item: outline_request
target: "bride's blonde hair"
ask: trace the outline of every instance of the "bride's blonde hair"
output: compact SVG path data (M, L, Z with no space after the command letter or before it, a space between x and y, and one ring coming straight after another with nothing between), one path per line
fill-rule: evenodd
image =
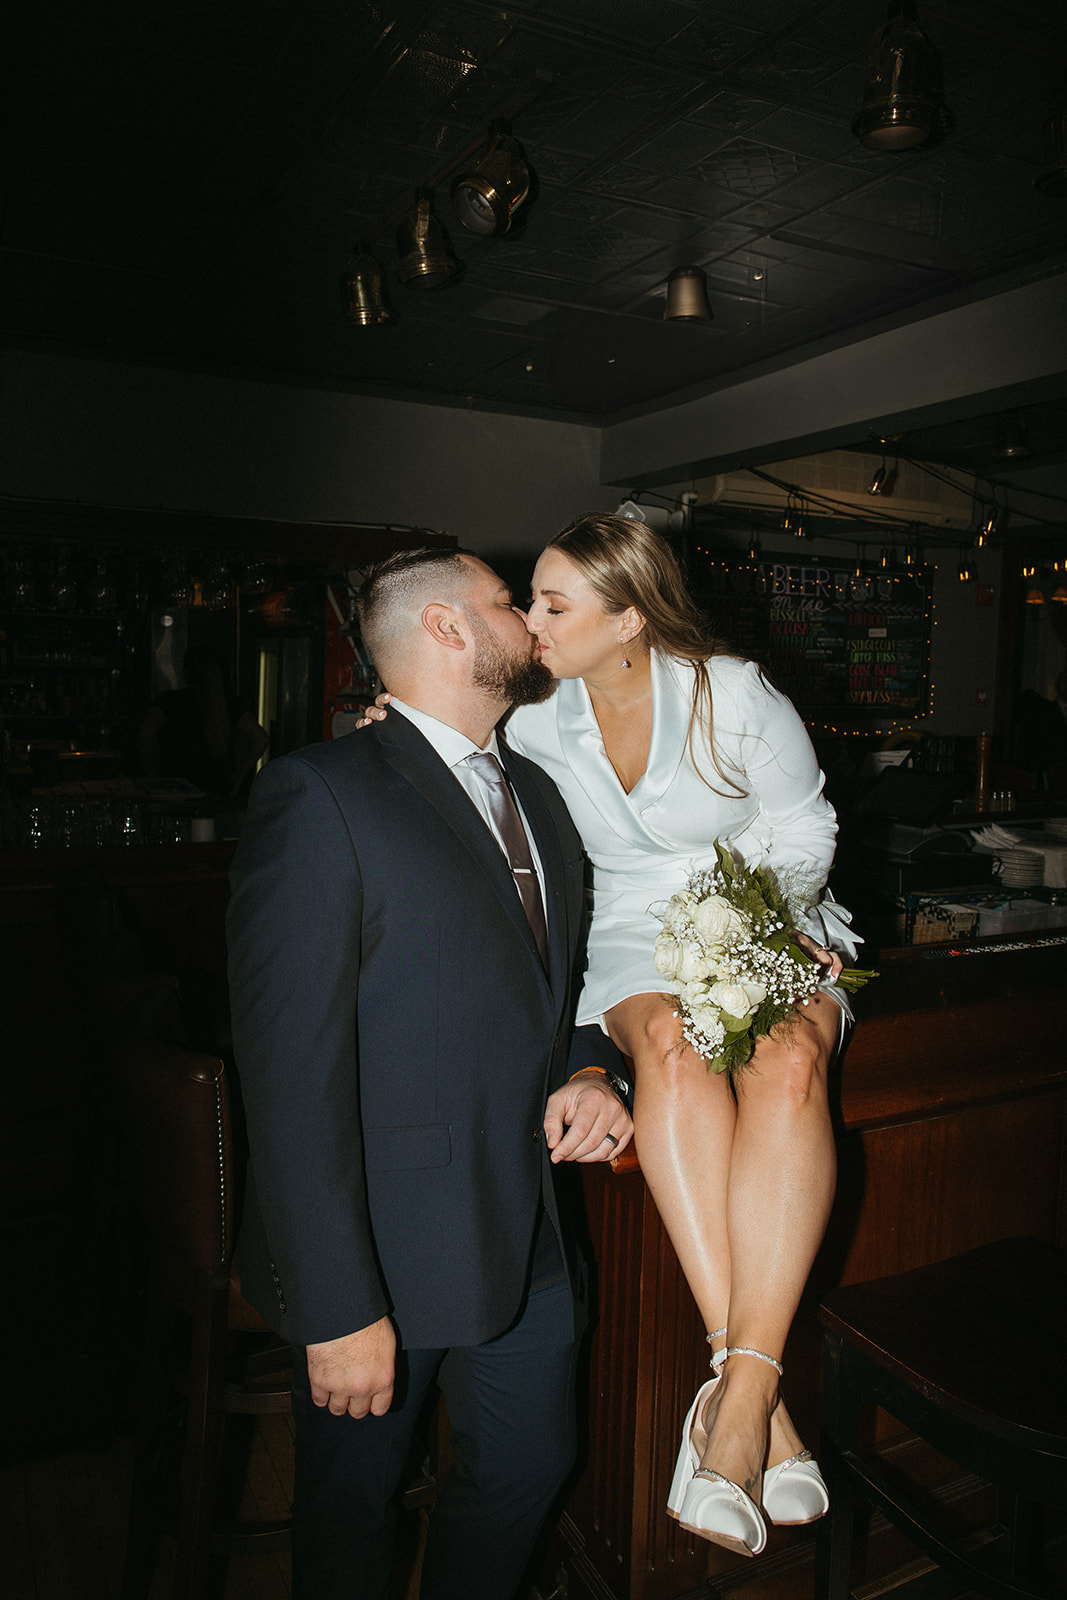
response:
M704 734L716 772L736 790L745 792L721 767L714 748L712 695L707 663L712 657L735 654L713 632L707 619L690 596L677 558L665 540L644 522L614 514L592 513L579 518L549 541L548 547L560 550L582 573L609 614L617 615L634 606L645 619L643 636L649 648L694 666L694 683L688 740L695 767L700 771L693 745L696 730Z

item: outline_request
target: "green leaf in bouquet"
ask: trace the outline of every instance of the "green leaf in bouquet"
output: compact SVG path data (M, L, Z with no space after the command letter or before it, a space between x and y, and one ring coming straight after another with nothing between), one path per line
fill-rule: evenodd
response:
M732 854L726 846L725 846L716 838L715 847L720 869L727 882L731 882L735 877L737 871Z

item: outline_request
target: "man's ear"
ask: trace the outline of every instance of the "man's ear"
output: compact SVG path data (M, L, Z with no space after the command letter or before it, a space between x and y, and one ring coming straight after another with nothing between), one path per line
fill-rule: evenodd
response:
M429 633L436 643L451 649L462 650L466 648L466 643L455 608L441 603L433 603L424 608L421 619L424 629Z

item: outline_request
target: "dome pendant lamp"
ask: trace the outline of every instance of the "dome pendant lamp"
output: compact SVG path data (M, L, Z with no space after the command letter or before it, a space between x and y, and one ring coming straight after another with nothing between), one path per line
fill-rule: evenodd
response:
M863 105L852 124L852 132L865 147L878 151L897 152L912 149L926 142L938 119L937 74L934 51L917 22L914 0L890 0L886 21L876 32L869 47Z

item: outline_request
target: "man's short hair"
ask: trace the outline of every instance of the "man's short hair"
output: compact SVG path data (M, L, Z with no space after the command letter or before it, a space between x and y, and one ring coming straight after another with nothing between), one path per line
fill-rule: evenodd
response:
M380 676L385 677L391 663L396 662L412 640L412 627L427 603L462 604L474 580L474 573L462 558L470 552L458 549L443 550L427 547L395 552L369 569L356 595L356 607L362 640Z

